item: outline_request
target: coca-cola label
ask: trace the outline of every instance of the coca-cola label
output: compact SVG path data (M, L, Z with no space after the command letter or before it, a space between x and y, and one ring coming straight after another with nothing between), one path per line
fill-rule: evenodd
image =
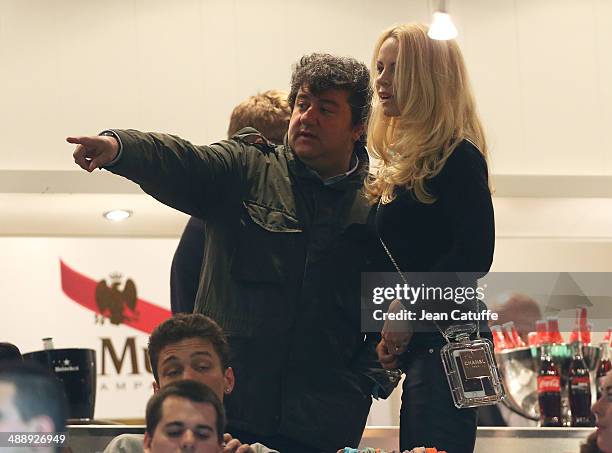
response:
M586 389L590 389L590 380L589 376L575 376L570 379L570 384L573 389L582 390Z
M556 376L539 376L537 379L537 387L538 393L553 392L560 392L560 377Z

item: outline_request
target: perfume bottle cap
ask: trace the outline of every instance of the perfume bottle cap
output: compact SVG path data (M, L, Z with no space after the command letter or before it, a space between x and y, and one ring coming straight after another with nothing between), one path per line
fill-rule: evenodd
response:
M477 328L476 324L471 323L469 324L458 324L449 326L446 330L445 333L448 338L455 341L460 342L467 341L472 333L475 333Z

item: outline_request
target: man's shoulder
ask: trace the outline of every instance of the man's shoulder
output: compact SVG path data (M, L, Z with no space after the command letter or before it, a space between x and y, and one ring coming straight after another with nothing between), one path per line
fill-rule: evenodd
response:
M107 446L104 451L104 453L142 453L144 450L143 442L144 440L144 434L122 434L111 440L111 442Z
M237 141L245 145L253 147L262 152L274 152L280 145L276 145L270 141L261 133L256 129L252 127L247 127L238 131L230 137L230 140Z

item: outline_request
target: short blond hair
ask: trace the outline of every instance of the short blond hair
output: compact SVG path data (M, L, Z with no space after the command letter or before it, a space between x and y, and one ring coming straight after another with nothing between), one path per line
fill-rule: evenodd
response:
M366 183L366 192L371 203L382 197L383 203L393 200L396 187L410 188L421 203L433 203L436 199L426 188L426 180L438 174L453 151L465 139L471 141L487 160L487 145L460 48L454 40L438 41L430 39L427 35L428 27L421 24L408 24L393 27L382 33L376 45L372 61L372 76L374 84L377 73L377 55L386 39L396 39L399 48L393 85L400 113L397 117L385 117L380 101L375 97L367 131L369 152L382 162L378 174Z
M291 112L288 102L288 93L281 90L269 90L250 97L236 106L232 113L228 130L228 138L244 127L252 127L256 129L270 141L276 144L282 144L288 128Z

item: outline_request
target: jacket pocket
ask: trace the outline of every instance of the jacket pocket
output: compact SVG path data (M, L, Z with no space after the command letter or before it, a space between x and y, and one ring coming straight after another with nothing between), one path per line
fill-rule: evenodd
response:
M243 201L244 210L236 246L231 265L231 272L234 278L247 282L279 282L285 279L287 269L296 253L297 239L303 231L297 219L286 212L251 201Z

